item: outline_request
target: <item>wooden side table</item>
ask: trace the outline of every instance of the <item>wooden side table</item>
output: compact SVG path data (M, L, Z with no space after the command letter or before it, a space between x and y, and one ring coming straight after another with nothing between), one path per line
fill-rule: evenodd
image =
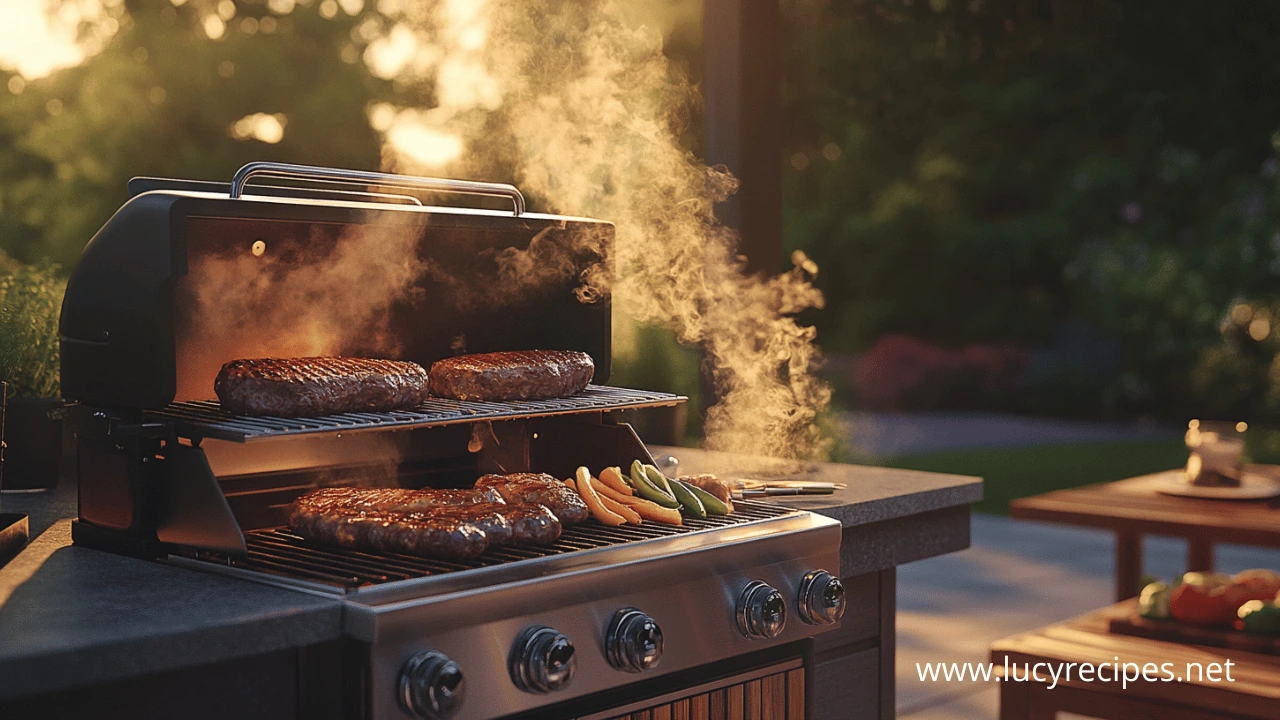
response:
M1254 501L1205 500L1164 495L1157 492L1156 488L1171 481L1181 470L1171 471L1118 481L1056 491L1013 501L1010 506L1010 517L1113 530L1116 536L1116 600L1122 600L1138 595L1143 569L1143 536L1150 534L1185 538L1188 544L1188 571L1212 571L1214 567L1213 547L1216 542L1280 548L1280 498ZM1280 476L1280 466L1250 466L1250 470Z
M991 646L991 661L1000 672L1006 660L1019 668L1017 675L1022 678L1024 663L1081 664L1134 663L1138 665L1171 663L1180 681L1131 681L1123 688L1120 682L1084 682L1074 675L1072 681L1061 681L1050 690L1050 682L1000 682L1000 720L1052 720L1058 712L1070 712L1111 720L1280 720L1280 657L1113 634L1107 630L1110 618L1133 613L1137 602L1129 600L1059 624L999 640ZM1187 670L1187 663L1198 663L1204 668L1231 660L1231 683L1219 673L1217 683Z

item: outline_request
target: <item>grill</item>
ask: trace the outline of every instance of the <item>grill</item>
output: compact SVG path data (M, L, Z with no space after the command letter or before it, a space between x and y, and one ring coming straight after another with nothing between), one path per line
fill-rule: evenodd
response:
M745 524L797 512L791 508L755 501L739 501L734 514L729 516L711 516L706 519L686 518L682 526L647 523L637 526L608 527L593 521L567 529L555 544L543 547L508 547L491 549L475 559L456 561L435 560L400 554L361 552L311 543L281 527L246 532L247 556L203 555L201 559L244 569L321 583L347 589L514 563L526 560L698 532L710 529Z
M616 717L606 707L655 707L655 700L742 675L749 662L772 671L747 677L801 678L811 638L833 627L843 608L843 590L823 569L839 567L840 524L830 519L768 503L742 500L731 515L609 527L593 519L567 529L552 546L505 546L464 561L345 549L308 542L283 526L287 504L315 487L350 484L384 487L466 487L485 473L544 472L557 477L655 459L617 410L679 405L681 395L609 386L613 316L608 291L578 286L588 278L609 279L613 227L598 220L526 213L520 192L512 187L254 162L226 185L158 179L131 182L131 198L87 245L69 280L61 317L61 383L75 435L79 497L75 543L334 598L341 602L343 703L358 720L485 720L542 717ZM336 355L404 359L424 366L460 354L536 349L582 351L594 361L593 385L573 397L540 401L474 402L434 399L408 410L298 418L232 416L214 401L213 381L223 363L237 358ZM503 198L505 211L431 207L403 193L462 192ZM246 185L260 175L358 186L356 193ZM373 288L389 268L430 268L383 297ZM511 266L544 268L529 286L513 285ZM805 710L799 702L777 717L761 707L753 720L793 720ZM330 675L301 677L298 689L333 685ZM372 268L359 261L386 252L401 253ZM463 693L465 674L483 692ZM381 299L354 313L352 303Z
M680 395L592 385L573 397L538 401L492 402L461 401L437 398L412 409L373 413L347 413L323 417L295 418L237 416L223 411L216 401L175 402L162 410L145 412L147 419L170 422L180 437L209 438L239 442L317 433L350 432L396 428L406 429L483 421L508 420L590 412L677 405L688 399Z

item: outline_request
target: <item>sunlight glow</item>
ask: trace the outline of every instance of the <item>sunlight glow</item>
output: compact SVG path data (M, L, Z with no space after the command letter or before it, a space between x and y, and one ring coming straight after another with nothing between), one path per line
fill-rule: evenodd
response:
M0 25L0 67L17 70L27 80L42 77L57 69L78 64L84 59L84 51L75 43L74 24L69 25L61 19L51 22L45 13L45 2L41 0L6 0L3 4L6 10L4 20Z
M232 137L238 140L247 140L252 139L271 144L279 143L283 138L287 117L283 114L254 113L243 117L232 124L229 131Z
M426 125L415 119L402 114L395 122L387 133L387 142L395 152L414 163L426 166L441 166L459 157L464 148L461 138L454 134L446 133Z

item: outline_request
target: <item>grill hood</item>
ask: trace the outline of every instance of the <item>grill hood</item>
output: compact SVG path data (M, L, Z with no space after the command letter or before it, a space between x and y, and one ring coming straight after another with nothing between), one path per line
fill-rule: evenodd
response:
M144 178L130 181L131 197L89 242L70 276L60 319L62 386L65 398L112 409L161 409L176 401L212 399L212 380L221 364L234 358L323 354L365 355L410 360L425 366L456 354L528 349L582 350L593 356L598 384L608 379L611 356L611 302L607 293L582 298L583 277L601 278L607 288L614 226L597 220L525 213L519 191L509 186L266 163L245 165L230 184ZM424 206L416 195L273 186L246 186L252 175L403 190L500 196L512 202L516 212ZM365 313L346 314L349 305L361 305Z

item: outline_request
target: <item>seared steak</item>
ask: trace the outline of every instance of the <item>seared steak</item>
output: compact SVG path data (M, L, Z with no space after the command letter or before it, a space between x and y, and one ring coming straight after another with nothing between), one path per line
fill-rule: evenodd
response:
M217 376L214 387L223 408L235 414L292 417L318 416L348 412L377 412L418 405L427 397L428 376L421 366L411 362L363 358L314 357L289 359L240 359L226 363Z
M429 557L465 558L477 556L489 547L513 544L547 544L555 541L561 533L561 524L548 508L537 505L507 506L495 489L425 490L366 488L324 488L302 495L289 506L288 515L290 527L303 538L345 547L412 554Z
M475 484L476 490L491 489L497 490L508 504L515 505L539 504L548 508L564 526L568 526L584 521L591 515L588 507L579 495L562 482L545 473L516 473L505 475L490 474L480 477Z
M461 400L484 401L524 400L566 397L576 394L585 388L594 374L594 365L590 356L583 352L533 350L466 355L437 361L430 368L430 390L433 395Z

